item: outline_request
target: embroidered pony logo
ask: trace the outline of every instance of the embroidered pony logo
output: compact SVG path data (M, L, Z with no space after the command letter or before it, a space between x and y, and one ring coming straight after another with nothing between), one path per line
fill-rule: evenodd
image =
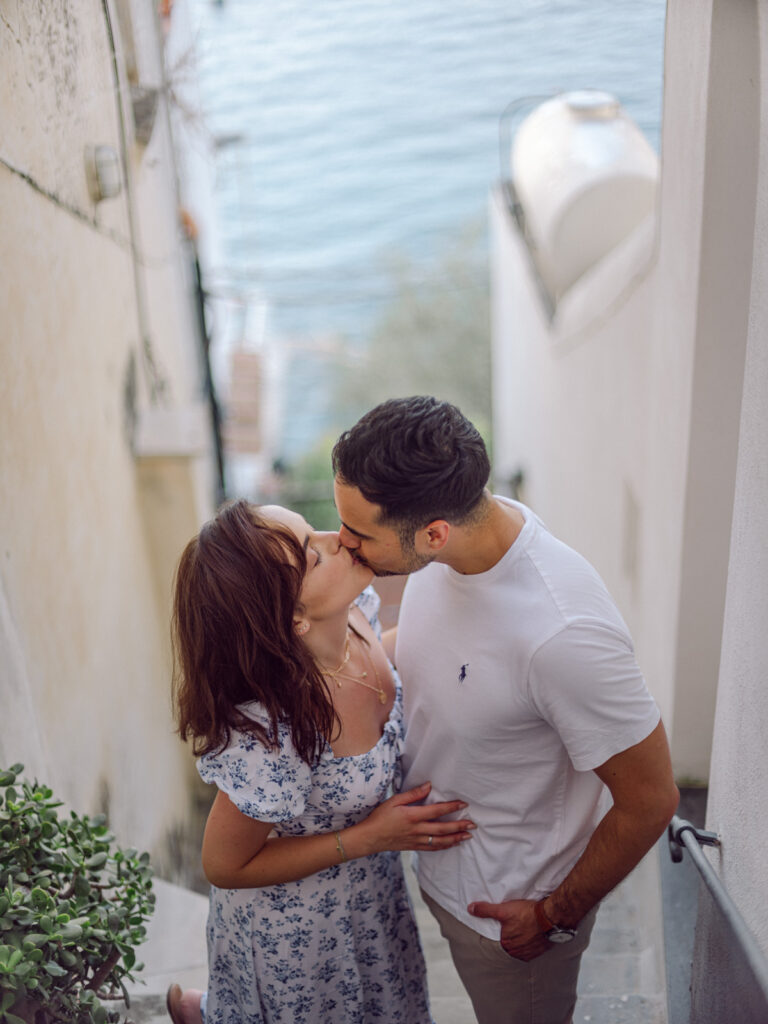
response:
M469 668L469 663L464 663L461 667L460 671L458 675L458 680L459 684L463 683L467 677Z

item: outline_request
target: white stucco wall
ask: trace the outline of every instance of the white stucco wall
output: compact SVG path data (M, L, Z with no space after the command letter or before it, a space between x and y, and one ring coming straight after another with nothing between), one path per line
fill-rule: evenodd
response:
M768 730L768 503L768 223L768 166L766 110L763 106L756 141L761 142L753 233L753 263L749 277L749 328L743 389L733 522L707 818L707 827L721 836L722 847L706 851L764 955L768 958L768 887L764 863L768 832L764 811L768 797L768 758L765 753ZM731 986L750 984L725 970L729 955L739 958L710 902L701 902L693 977L692 1022L730 1018L735 1002L744 997ZM763 98L768 91L768 10L765 4L741 4L744 26L760 49L759 71L754 74L755 87ZM718 16L733 18L721 5Z
M677 776L684 782L707 779L720 650L746 336L751 247L748 230L754 210L754 147L756 106L748 82L754 70L754 44L742 48L743 21L735 14L726 33L711 39L712 4L679 0L668 5L661 171L656 224L645 224L568 291L548 324L519 234L497 194L492 203L495 468L501 481L520 467L525 472L525 497L560 536L583 552L600 570L632 629L640 661L670 733ZM733 152L745 153L744 163L734 163Z
M172 567L182 545L212 508L211 458L140 461L132 454L128 411L148 408L155 378L147 354L147 342L163 385L162 402L172 410L199 398L201 379L189 278L178 227L175 179L167 124L161 109L148 148L134 143L121 46L117 37L121 88L117 94L103 4L87 0L57 0L33 7L0 2L0 122L0 206L4 212L0 244L0 523L0 692L11 713L0 715L0 763L24 762L74 808L91 813L108 805L112 824L122 842L164 855L168 833L185 818L191 759L173 735L170 713L168 615ZM82 152L87 144L106 144L125 154L132 188L95 206L87 191ZM129 402L131 364L135 366L135 397ZM119 32L115 7L110 3L114 31Z

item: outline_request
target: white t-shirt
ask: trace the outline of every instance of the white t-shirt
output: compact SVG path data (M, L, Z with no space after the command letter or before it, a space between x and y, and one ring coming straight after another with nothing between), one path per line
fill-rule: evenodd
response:
M472 839L449 849L418 857L418 878L423 889L458 919L487 937L499 939L499 923L470 916L465 909L469 902L544 897L569 873L610 803L610 794L592 770L649 735L661 718L636 662L628 630L598 574L581 556L552 536L529 508L501 498L519 509L526 521L516 540L499 562L483 574L464 575L436 562L408 578L400 613L395 660L404 685L406 732L404 789L431 780L429 803L462 798L470 805L462 814L478 824Z

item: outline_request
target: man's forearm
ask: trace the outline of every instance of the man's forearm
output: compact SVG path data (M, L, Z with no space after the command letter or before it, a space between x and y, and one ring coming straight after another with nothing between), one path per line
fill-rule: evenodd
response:
M582 855L571 871L543 904L543 908L550 921L561 927L574 927L602 899L631 872L663 832L669 820L663 806L660 814L650 816L640 822L636 812L618 809L614 806L609 810L596 829Z

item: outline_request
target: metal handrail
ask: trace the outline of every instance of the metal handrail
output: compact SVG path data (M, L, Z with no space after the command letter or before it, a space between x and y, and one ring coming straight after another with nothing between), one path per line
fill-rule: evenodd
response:
M683 858L683 846L688 851L715 903L729 925L733 935L740 947L749 968L768 1006L768 961L746 925L735 903L723 885L717 873L702 852L701 845L720 846L720 837L715 833L699 829L687 820L674 816L667 828L671 859L678 864Z

